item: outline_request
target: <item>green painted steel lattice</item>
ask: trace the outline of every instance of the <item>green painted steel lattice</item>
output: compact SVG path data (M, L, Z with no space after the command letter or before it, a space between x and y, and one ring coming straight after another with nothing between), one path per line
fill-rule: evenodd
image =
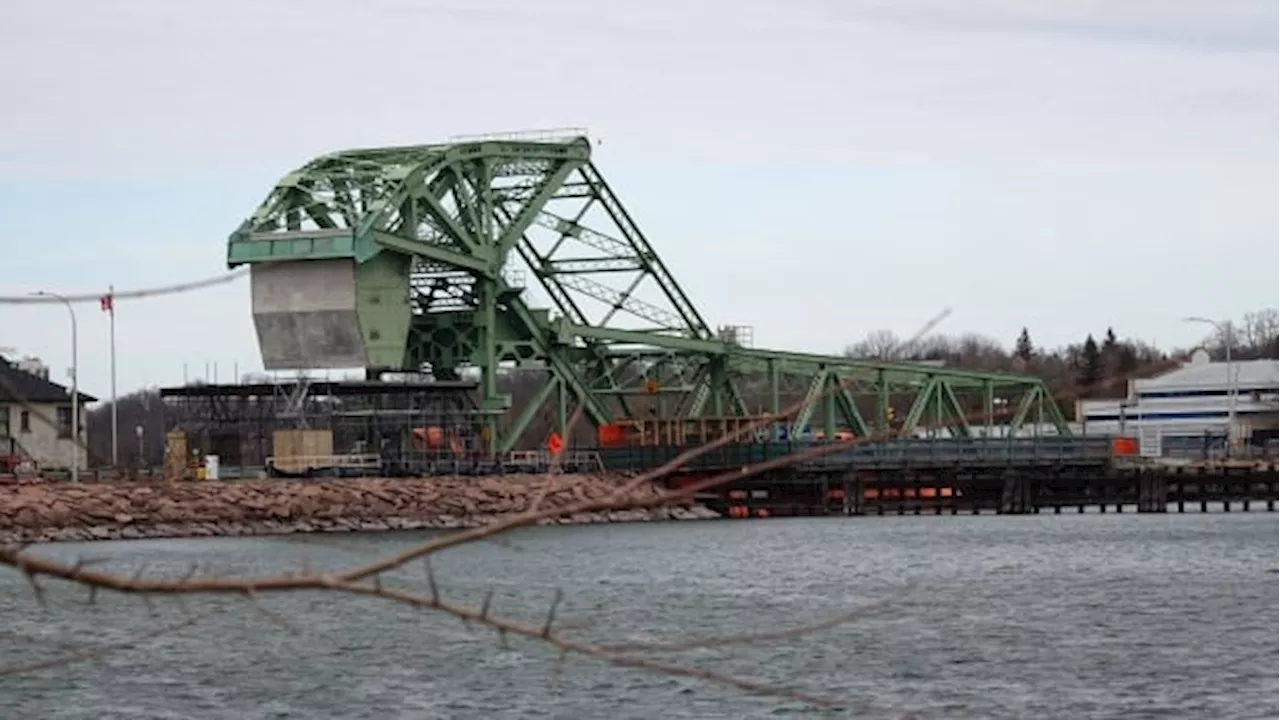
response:
M569 408L579 406L590 423L601 425L625 419L727 417L779 412L790 398L807 397L805 408L789 425L793 437L807 426L822 428L829 438L842 428L859 435L886 428L908 437L923 425L948 427L954 437L988 433L1003 410L1015 430L1030 422L1069 435L1064 418L1040 380L1030 377L751 348L741 328L711 327L673 277L593 163L586 136L550 140L486 139L439 145L345 151L318 158L286 176L228 241L228 265L343 259L352 261L358 289L356 309L370 369L427 369L439 379L452 379L469 369L479 372L482 420L493 450L510 450L531 422L549 406L563 435ZM530 404L516 409L499 388L500 366L545 368L548 379Z

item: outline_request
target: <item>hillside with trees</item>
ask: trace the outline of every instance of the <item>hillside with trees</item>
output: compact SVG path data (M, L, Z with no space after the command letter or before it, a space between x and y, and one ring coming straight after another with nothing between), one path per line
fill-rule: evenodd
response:
M1029 329L1024 327L1011 345L1006 345L993 338L974 334L956 336L934 335L909 344L901 341L891 332L879 331L846 348L845 355L855 358L910 361L941 361L950 367L1031 374L1044 379L1065 407L1081 394L1107 396L1124 393L1128 378L1149 376L1168 369L1182 353L1162 350L1140 340L1118 337L1112 328L1106 328L1096 337L1091 333L1077 343L1053 349L1037 346Z

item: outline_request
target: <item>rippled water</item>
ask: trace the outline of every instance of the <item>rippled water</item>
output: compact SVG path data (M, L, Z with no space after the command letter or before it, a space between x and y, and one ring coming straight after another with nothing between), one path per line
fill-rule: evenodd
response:
M497 612L540 619L557 587L566 592L561 618L590 625L577 632L588 637L616 639L767 630L821 618L876 598L897 597L892 607L847 626L795 641L685 654L684 661L853 699L870 707L861 717L982 718L1275 718L1277 714L1277 523L1275 514L844 518L537 528L513 534L514 548L491 543L449 550L435 564L441 584L454 597L477 600L494 587ZM529 642L502 649L491 632L470 631L459 622L373 599L303 593L268 597L264 603L296 628L290 634L239 598L190 601L191 608L215 613L191 628L97 660L0 678L0 716L18 718L725 718L853 715L848 711L816 711L793 702L751 696L696 680L676 679L570 659L556 679L553 654ZM422 534L175 540L42 546L41 553L111 558L107 566L183 575L196 560L218 573L248 573L351 564L403 547ZM0 569L0 664L52 655L76 644L117 641L181 616L172 601L157 600L155 619L136 598L105 596L86 608L82 589L48 583L48 610L40 611L24 579ZM398 582L424 586L420 569L395 576Z

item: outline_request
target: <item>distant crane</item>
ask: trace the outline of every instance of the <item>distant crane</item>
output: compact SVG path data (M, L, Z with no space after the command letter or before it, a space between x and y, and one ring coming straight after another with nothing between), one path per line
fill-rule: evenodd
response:
M952 314L952 307L946 307L922 326L914 335L900 345L898 349L899 354L905 353L915 346L925 336L944 320Z

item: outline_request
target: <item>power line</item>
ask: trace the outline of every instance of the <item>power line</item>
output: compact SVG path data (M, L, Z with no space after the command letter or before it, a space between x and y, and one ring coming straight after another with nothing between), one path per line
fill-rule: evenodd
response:
M247 266L222 275L184 283L136 290L115 291L111 293L115 300L129 300L181 293L229 283L247 274L249 269ZM0 305L60 304L64 301L57 297L22 295L18 296L0 296ZM61 294L62 298L71 303L97 303L107 292L100 292L77 294Z

